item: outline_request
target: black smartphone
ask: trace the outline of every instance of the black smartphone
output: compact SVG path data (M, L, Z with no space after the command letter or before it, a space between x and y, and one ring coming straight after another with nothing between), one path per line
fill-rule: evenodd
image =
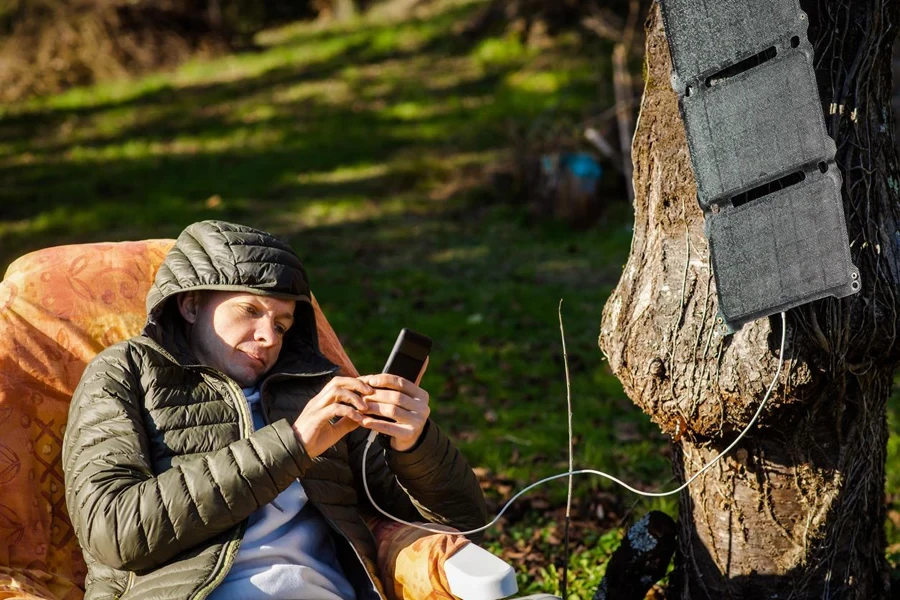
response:
M415 383L421 374L432 345L432 338L403 327L399 334L382 372L397 375Z
M382 372L400 376L415 383L421 373L432 346L432 341L429 337L405 328L399 334ZM340 416L334 416L328 421L333 426L340 420ZM384 420L392 420L382 417L375 417Z

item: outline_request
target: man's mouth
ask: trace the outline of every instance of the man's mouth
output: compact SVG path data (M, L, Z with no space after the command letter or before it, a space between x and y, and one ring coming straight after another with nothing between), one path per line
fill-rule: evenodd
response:
M264 367L266 363L264 358L250 353L244 353L252 360L258 363L262 366Z

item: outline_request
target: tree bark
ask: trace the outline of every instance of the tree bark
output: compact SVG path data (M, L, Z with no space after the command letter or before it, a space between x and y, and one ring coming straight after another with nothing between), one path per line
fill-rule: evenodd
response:
M893 138L891 51L900 12L898 0L800 0L810 19L809 37L815 48L817 76L829 133L836 141L853 261L861 273L862 290L852 297L814 302L789 312L784 369L758 425L734 451L680 495L678 575L673 578L674 591L685 599L802 598L880 598L888 595L887 565L884 556L884 473L887 437L886 402L900 354L897 333L900 296L900 176ZM777 369L781 316L759 320L724 338L713 332L717 303L701 213L676 96L670 85L671 61L657 6L647 21L645 89L634 142L635 224L631 253L620 282L604 309L600 345L630 398L666 432L676 437L674 471L683 481L717 455L750 420Z

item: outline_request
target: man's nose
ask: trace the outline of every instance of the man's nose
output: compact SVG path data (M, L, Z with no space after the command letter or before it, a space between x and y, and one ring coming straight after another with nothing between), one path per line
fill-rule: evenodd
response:
M264 319L260 319L257 324L255 335L255 341L261 345L270 346L274 345L277 338L276 325L273 320Z

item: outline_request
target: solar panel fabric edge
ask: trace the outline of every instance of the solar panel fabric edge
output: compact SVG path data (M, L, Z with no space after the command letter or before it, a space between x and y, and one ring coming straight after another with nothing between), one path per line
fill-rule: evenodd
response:
M747 322L829 296L841 297L854 293L859 289L859 273L852 264L842 205L833 201L842 186L842 176L833 165L825 174L816 169L800 184L727 211L707 215L705 225L719 301L719 314L728 330L735 330Z
M808 22L797 0L755 0L751 2L744 0L660 0L660 6L673 63L673 87L680 95L684 93L687 86L778 43L787 33L789 38L795 35L805 40Z

